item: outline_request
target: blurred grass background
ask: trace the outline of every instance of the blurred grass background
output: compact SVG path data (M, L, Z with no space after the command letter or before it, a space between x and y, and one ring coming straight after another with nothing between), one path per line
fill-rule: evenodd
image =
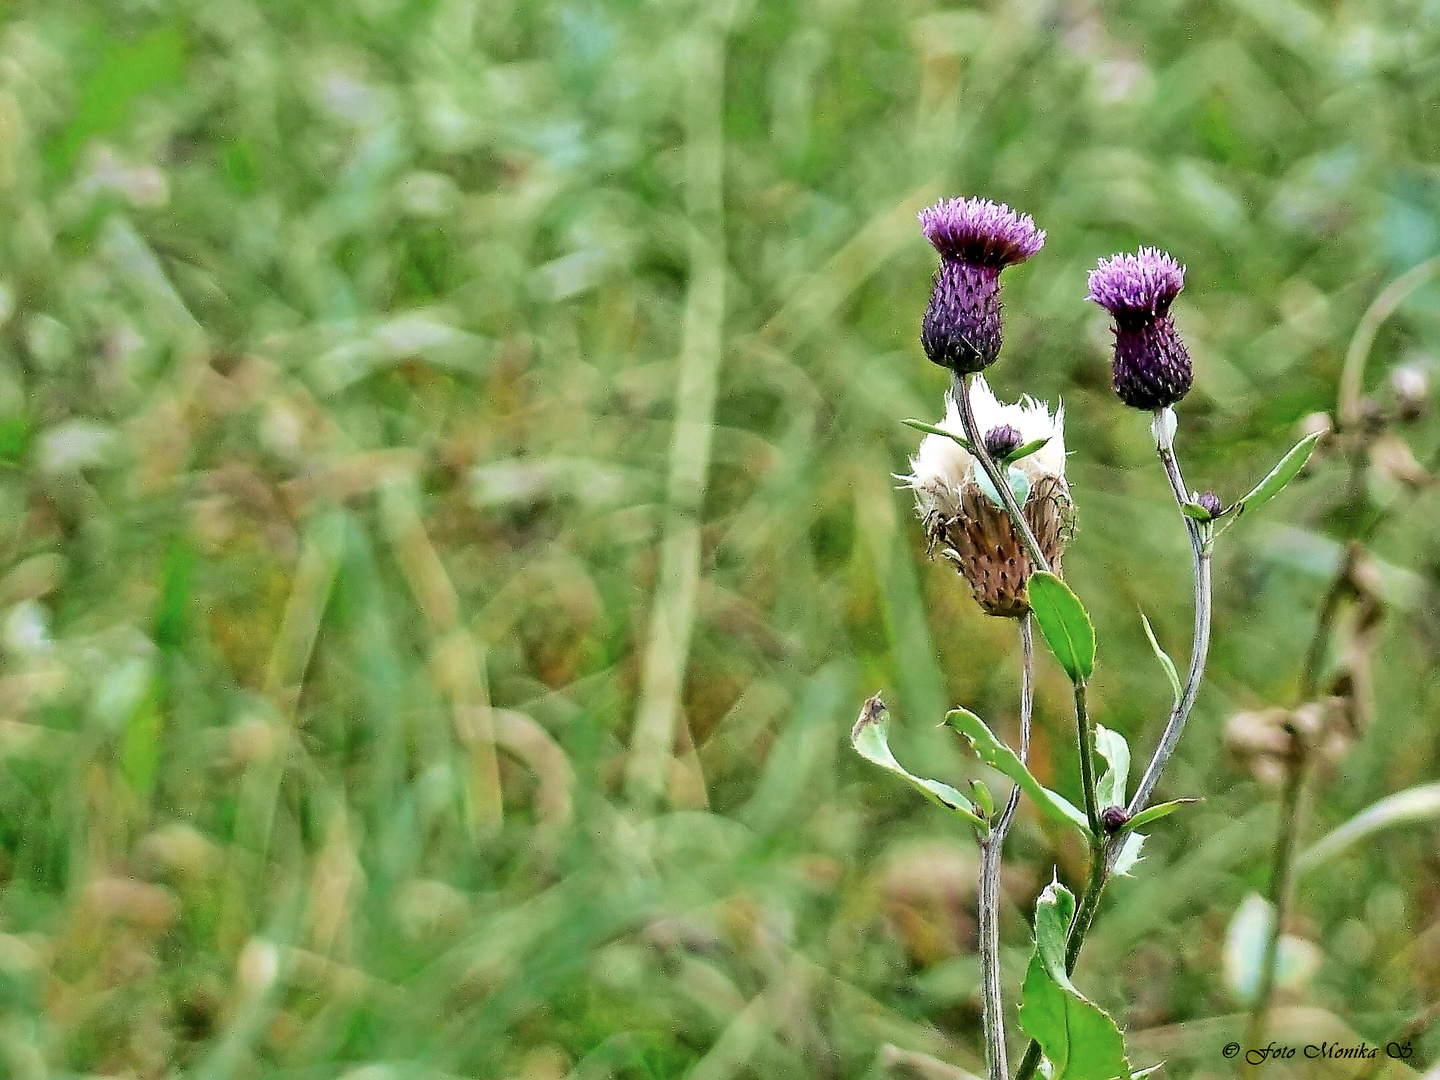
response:
M845 738L863 695L884 688L902 761L953 782L979 773L935 722L957 702L1013 734L1018 683L1012 625L980 616L954 572L927 560L907 494L894 488L918 437L899 418L939 416L945 380L916 344L933 262L914 213L941 194L984 194L1030 212L1050 236L1042 255L1006 275L1007 346L991 380L1003 394L1064 399L1080 530L1065 568L1099 625L1096 715L1148 755L1170 700L1137 612L1184 663L1191 619L1188 551L1141 417L1109 395L1105 314L1082 299L1095 257L1151 242L1190 266L1178 317L1198 363L1179 438L1189 481L1234 499L1288 447L1301 416L1333 407L1340 362L1358 318L1384 283L1440 249L1440 5L1431 0L1024 0L951 8L925 2L366 0L324 5L251 0L11 4L0 37L0 583L0 1067L8 1076L659 1078L945 1076L910 1052L980 1069L972 841L964 828L849 753ZM1212 671L1163 791L1207 801L1157 828L1135 877L1113 885L1076 980L1129 1026L1137 1059L1180 1077L1231 1075L1217 1048L1241 1028L1220 965L1226 923L1266 876L1274 800L1221 746L1225 719L1240 708L1295 704L1301 664L1345 527L1328 509L1348 473L1329 461L1222 545ZM1440 854L1430 825L1349 852L1302 880L1292 930L1321 949L1319 969L1281 999L1372 1043L1440 993ZM1374 541L1393 603L1376 660L1376 721L1317 788L1311 838L1383 795L1437 777L1437 499L1374 473L1371 494L1399 508ZM1085 853L1026 810L1012 836L1002 928L1012 1001L1028 949L1027 910L1052 871L1081 884ZM1076 800L1067 685L1042 657L1034 768ZM1440 290L1416 292L1379 334L1368 377L1437 355ZM1440 443L1440 425L1424 417L1403 433L1422 460Z

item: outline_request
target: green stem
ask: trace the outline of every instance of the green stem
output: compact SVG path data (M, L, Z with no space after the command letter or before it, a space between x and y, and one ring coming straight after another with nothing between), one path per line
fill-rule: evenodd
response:
M1075 683L1074 690L1081 775L1086 811L1092 835L1098 839L1103 839L1103 832L1100 820L1096 792L1096 779L1094 761L1094 734L1087 707L1086 687L1083 681Z

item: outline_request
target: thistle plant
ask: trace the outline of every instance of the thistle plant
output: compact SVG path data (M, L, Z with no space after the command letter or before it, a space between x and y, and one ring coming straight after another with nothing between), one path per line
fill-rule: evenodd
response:
M1131 752L1125 738L1091 718L1086 691L1097 661L1094 628L1080 599L1063 578L1063 557L1077 518L1065 474L1064 412L1029 397L1003 404L979 372L997 362L1002 344L1000 274L1041 251L1045 236L1028 216L984 199L951 199L920 212L923 234L942 257L920 334L928 359L952 371L952 383L941 422L904 421L926 433L902 483L913 491L931 552L953 564L985 614L1015 620L1021 644L1020 740L1017 752L971 711L956 707L944 718L984 762L1014 783L1003 803L976 781L968 795L941 781L911 774L892 756L887 739L888 715L877 694L866 702L852 733L852 745L865 757L902 777L973 827L980 849L978 915L984 1033L989 1080L1009 1080L999 948L1000 868L1006 834L1022 796L1032 800L1040 812L1081 833L1090 852L1089 872L1079 897L1056 878L1038 898L1034 923L1034 949L1021 990L1020 1023L1029 1041L1014 1076L1026 1080L1043 1067L1049 1080L1110 1080L1134 1075L1119 1026L1072 982L1072 975L1107 882L1136 865L1147 827L1194 799L1151 802L1162 774L1179 741L1202 680L1210 635L1211 556L1215 542L1241 515L1275 496L1303 468L1320 434L1307 435L1248 495L1227 506L1216 494L1187 489L1175 447L1179 405L1193 384L1192 362L1170 312L1184 285L1184 267L1154 247L1100 261L1089 277L1089 299L1110 311L1113 321L1112 385L1123 403L1150 414L1155 447L1192 547L1195 585L1194 632L1185 680L1145 626L1175 696L1161 735L1134 791L1128 793ZM1046 788L1027 768L1035 672L1032 623L1072 683L1082 807Z

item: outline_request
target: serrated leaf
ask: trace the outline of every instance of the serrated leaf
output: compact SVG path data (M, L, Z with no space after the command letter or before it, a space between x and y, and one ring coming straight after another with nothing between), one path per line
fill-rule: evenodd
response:
M1146 836L1137 832L1130 832L1127 836L1114 865L1112 873L1119 876L1128 876L1130 871L1142 858L1141 852Z
M949 438L954 441L967 451L973 453L973 445L963 437L940 427L915 419L905 419L900 421L905 425L924 432Z
M1099 807L1124 806L1126 801L1126 791L1130 762L1130 754L1128 744L1120 734L1097 724L1095 728L1095 750L1108 764L1096 787L1096 797Z
M861 756L907 780L925 795L980 827L985 827L984 821L976 814L974 806L957 790L942 782L917 776L904 769L895 758L888 745L888 714L878 695L866 701L859 718L852 731L852 745Z
M1317 443L1324 433L1318 432L1307 436L1294 446L1281 460L1270 473L1245 496L1237 502L1241 512L1254 509L1273 498L1294 478L1307 462Z
M1200 802L1199 798L1182 798L1153 805L1135 814L1127 823L1126 827L1133 829L1143 827L1172 813L1183 806Z
M1031 441L1020 446L1006 454L1001 460L999 464L1010 465L1036 452L1042 448L1050 441L1050 437L1046 436Z
M1093 672L1096 645L1093 627L1082 603L1062 580L1051 573L1038 571L1029 578L1027 586L1028 599L1041 633L1052 653L1074 683L1084 683Z
M1057 883L1050 884L1037 900L1035 925L1036 941L1025 979L1019 1020L1026 1034L1038 1042L1050 1067L1050 1080L1113 1080L1131 1075L1122 1036L1113 1019L1077 991L1065 971L1065 939L1075 906L1073 895Z
M1182 685L1176 668L1172 660L1160 645L1147 618L1142 611L1141 616L1145 632L1153 651L1164 669L1171 683L1175 704L1178 705L1183 695Z
M1090 836L1088 824L1085 814L1058 794L1044 787L1028 770L1015 753L995 736L978 716L964 709L955 709L947 714L945 723L965 736L981 760L995 768L1021 787L1040 809L1056 820L1076 825L1085 835Z

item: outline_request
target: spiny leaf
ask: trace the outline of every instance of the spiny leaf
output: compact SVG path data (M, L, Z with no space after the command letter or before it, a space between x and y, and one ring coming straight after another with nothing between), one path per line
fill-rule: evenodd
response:
M1084 683L1093 672L1095 653L1095 637L1093 627L1083 605L1078 598L1061 579L1050 573L1039 571L1030 576L1027 587L1027 595L1041 632L1052 653L1074 683Z
M1020 1019L1023 1030L1039 1043L1050 1066L1050 1080L1113 1080L1131 1075L1121 1033L1112 1018L1080 994L1065 972L1065 941L1075 904L1073 895L1057 883L1050 884L1037 900L1035 924L1036 942L1024 983Z
M947 714L946 723L966 737L980 758L1015 782L1046 813L1057 820L1073 824L1090 836L1086 815L1062 797L1046 788L1031 774L1015 753L995 736L978 716L962 708L953 710Z
M1142 858L1141 852L1143 844L1147 837L1137 832L1131 831L1127 836L1114 864L1113 873L1119 876L1128 876L1130 871Z
M899 764L888 746L888 712L877 694L866 701L852 732L852 746L862 757L904 778L928 797L955 812L975 825L984 828L986 824L975 811L973 804L954 788L941 782L913 775Z
M1147 618L1142 611L1142 621L1147 637L1154 652L1168 676L1172 686L1175 704L1179 705L1183 692L1177 670L1172 660L1160 645Z

